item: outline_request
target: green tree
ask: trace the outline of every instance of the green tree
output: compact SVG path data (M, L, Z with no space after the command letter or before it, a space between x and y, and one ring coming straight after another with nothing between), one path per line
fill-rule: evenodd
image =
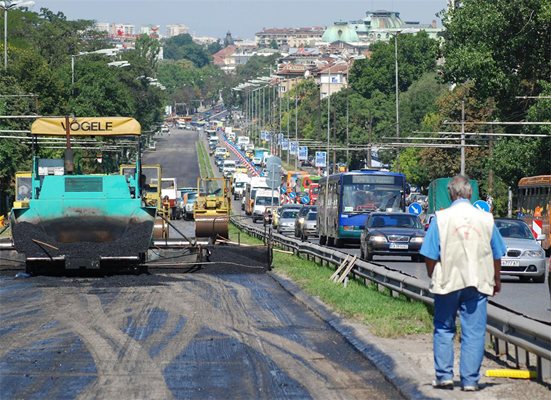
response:
M191 61L197 67L202 67L210 63L210 58L208 52L201 46L193 42L192 37L188 34L182 34L169 38L165 41L163 46L164 52L164 57L167 59L177 60L186 59Z
M551 74L551 48L548 41L551 36L551 8L548 1L532 0L460 0L457 5L444 19L445 30L443 75L446 82L461 83L471 80L475 82L473 94L480 99L492 97L496 99L501 118L518 120L523 118L529 104L525 102L519 102L514 96L534 96L541 92L542 88L539 81L549 81Z
M388 43L378 42L371 46L372 55L364 60L359 60L354 63L350 71L350 84L353 89L367 98L371 97L377 90L385 94L395 93L395 60L394 39ZM426 72L435 71L438 52L438 43L434 40L429 38L427 33L422 31L415 35L402 35L398 36L399 91L404 91L420 76Z

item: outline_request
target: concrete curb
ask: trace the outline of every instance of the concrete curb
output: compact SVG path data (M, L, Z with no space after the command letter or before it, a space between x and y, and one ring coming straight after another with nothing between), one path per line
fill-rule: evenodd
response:
M305 293L293 282L271 271L270 276L285 290L298 300L298 301L339 333L356 349L377 368L392 385L407 399L435 399L442 395L449 399L462 399L466 397L454 393L454 391L447 391L443 393L434 391L425 374L420 373L419 365L412 365L412 361L405 356L395 348L390 347L375 336L368 333L364 325L347 321L331 310L319 300Z

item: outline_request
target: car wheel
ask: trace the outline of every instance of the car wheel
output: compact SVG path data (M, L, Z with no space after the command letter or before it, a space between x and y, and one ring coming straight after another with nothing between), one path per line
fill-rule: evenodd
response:
M545 273L542 274L542 275L535 277L532 278L533 282L536 283L544 283L545 281Z
M327 240L326 236L324 236L320 235L319 238L319 245L323 246L326 245Z
M365 259L368 261L372 261L373 259L373 255L371 253L367 252L366 256L365 254Z
M360 244L360 258L361 260L365 260L365 256L364 251L362 246Z

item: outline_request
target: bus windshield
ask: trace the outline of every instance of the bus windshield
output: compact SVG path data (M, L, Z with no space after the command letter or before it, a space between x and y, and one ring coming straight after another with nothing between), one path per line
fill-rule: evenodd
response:
M343 199L342 208L343 213L349 213L382 210L389 210L396 211L400 210L402 194L399 186L389 185L385 187L379 186L375 187L370 184L344 184L342 198Z

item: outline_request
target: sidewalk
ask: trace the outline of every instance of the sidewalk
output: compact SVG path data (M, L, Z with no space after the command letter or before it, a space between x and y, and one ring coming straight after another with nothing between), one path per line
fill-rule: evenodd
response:
M276 273L271 273L272 277L286 290L307 308L330 325L341 334L359 351L376 366L397 389L408 399L469 399L492 400L515 400L519 399L542 400L551 398L550 391L544 386L535 382L527 380L502 378L489 378L484 376L484 372L489 369L502 369L507 367L485 356L481 371L482 377L480 382L481 390L477 392L461 392L458 373L459 369L458 363L459 349L456 345L456 362L454 366L456 386L453 391L433 389L431 384L434 377L432 343L432 335L420 335L394 339L376 337L370 333L367 326L353 321L342 318L319 300L306 294L292 282Z

